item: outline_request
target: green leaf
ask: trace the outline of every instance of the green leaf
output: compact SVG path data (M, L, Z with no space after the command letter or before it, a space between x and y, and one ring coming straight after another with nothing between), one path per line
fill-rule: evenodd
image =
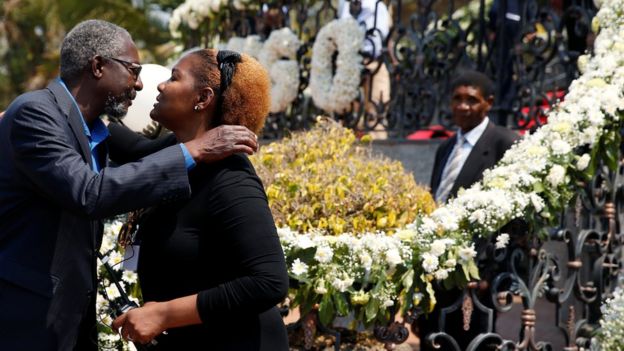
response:
M375 319L379 309L379 302L376 298L372 298L366 306L365 313L366 317L366 321L367 323Z
M409 289L413 284L414 274L414 270L411 268L401 277L401 281L404 288L408 288Z
M326 326L329 326L333 319L335 314L335 310L333 302L330 294L324 294L319 306L319 317L322 324Z
M542 183L541 182L537 182L533 184L533 188L534 192L539 193L543 192L544 191L544 187Z
M468 270L472 278L480 279L479 278L479 272L478 268L473 260L470 260L468 264Z
M457 285L457 286L461 287L465 287L467 284L468 280L463 272L458 271L460 270L456 270L453 272L454 278L455 279L453 279Z
M469 269L467 265L467 264L463 263L465 264L461 264L462 269L466 280L468 281L471 280L470 275Z
M343 293L335 293L337 294L333 294L334 302L337 312L340 316L346 316L348 313L348 304L346 299Z
M610 145L605 148L604 152L604 156L605 162L609 168L610 170L614 171L616 170L618 165L617 152L612 149L614 148Z
M454 279L444 279L442 282L443 287L447 290L449 290L453 288L455 286ZM461 277L461 274L460 275Z

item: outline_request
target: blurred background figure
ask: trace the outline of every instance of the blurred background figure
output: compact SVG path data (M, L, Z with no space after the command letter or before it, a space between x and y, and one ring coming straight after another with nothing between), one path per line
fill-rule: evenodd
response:
M390 30L391 18L386 5L382 1L374 0L341 0L339 4L338 18L345 18L354 17L366 32L366 36L363 45L362 53L364 56L364 63L368 73L364 75L363 83L365 107L367 113L373 116L373 119L379 118L383 110L381 104L387 103L390 99L390 79L388 70L384 62L380 58L384 50L386 39Z

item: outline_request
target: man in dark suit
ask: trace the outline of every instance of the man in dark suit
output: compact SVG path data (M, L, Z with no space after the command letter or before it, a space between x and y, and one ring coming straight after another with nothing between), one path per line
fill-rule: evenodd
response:
M124 116L137 91L142 89L138 52L128 32L106 21L90 20L77 25L64 39L61 50L60 78L50 83L47 88L21 95L13 101L0 121L0 350L98 350L95 311L96 283L96 256L102 237L102 218L140 208L189 196L190 190L187 171L197 162L211 162L238 152L251 153L257 147L255 136L245 128L230 126L212 130L187 143L169 146L136 162L117 167L107 167L108 155L113 160L125 150L121 147L108 148L109 131L100 119L101 114L117 117Z
M495 165L518 137L516 133L506 128L498 126L491 122L486 115L492 106L494 98L494 85L488 77L478 71L464 71L452 83L451 107L453 122L459 127L456 135L441 144L437 150L430 184L432 193L437 201L442 203L455 196L460 188L467 188L481 179L483 171ZM459 139L462 145L457 145Z
M434 167L431 179L431 191L437 202L442 203L455 196L460 188L468 188L482 178L483 171L495 165L518 137L516 133L492 123L487 116L494 99L494 86L491 80L482 73L474 71L464 71L452 83L451 107L453 121L459 127L456 135L441 144L436 153ZM493 326L494 316L475 309L471 314L469 330L464 330L462 291L457 289L449 291L436 286L437 305L430 316L419 318L419 332L422 337L442 329L453 338L460 350L465 350L471 341L480 333L488 332ZM421 345L423 350L432 349L424 340ZM444 314L445 322L443 326L438 323L441 314ZM440 339L443 349L451 345ZM487 288L479 292L480 295L487 295ZM487 308L487 298L483 298Z

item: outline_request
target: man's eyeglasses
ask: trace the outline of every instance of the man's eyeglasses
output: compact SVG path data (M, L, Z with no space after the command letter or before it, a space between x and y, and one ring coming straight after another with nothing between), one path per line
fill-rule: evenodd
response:
M115 61L121 64L129 71L133 74L135 80L137 80L142 69L142 66L139 64L115 58L109 57L104 57L104 58Z

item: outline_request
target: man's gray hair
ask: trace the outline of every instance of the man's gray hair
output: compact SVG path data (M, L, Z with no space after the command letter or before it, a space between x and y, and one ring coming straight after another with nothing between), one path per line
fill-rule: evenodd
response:
M90 63L90 59L97 55L114 58L122 54L125 42L131 37L127 30L109 22L101 20L87 20L78 24L66 35L61 46L60 75L63 80L67 82L79 77L83 71Z

